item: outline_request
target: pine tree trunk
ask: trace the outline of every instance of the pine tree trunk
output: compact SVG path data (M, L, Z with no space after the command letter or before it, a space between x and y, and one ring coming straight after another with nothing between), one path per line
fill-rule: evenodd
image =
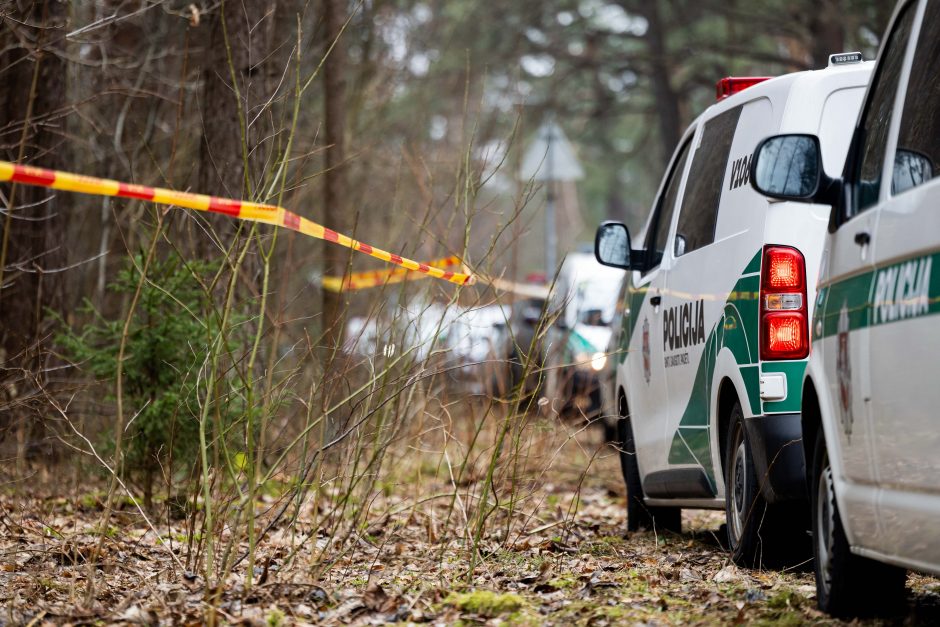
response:
M657 3L645 4L648 27L646 35L651 61L650 79L652 84L652 91L656 104L661 150L661 159L664 165L667 163L678 143L682 133L679 97L671 82L672 78L672 70L666 42L667 28L661 15L662 7Z
M271 113L282 94L276 90L292 83L282 79L292 51L292 44L296 37L295 24L298 2L283 0L223 0L214 11L205 15L194 38L209 36L202 57L202 139L199 158L198 190L203 193L242 199L268 200L259 196L271 144L281 142L280 134L272 133L272 124L282 120ZM220 233L233 233L241 223L224 218L213 220ZM197 237L199 251L208 254L210 244L202 234ZM258 270L250 255L247 273L254 275Z
M810 26L812 61L812 69L820 69L827 67L829 54L844 52L845 28L845 15L840 0L820 0L816 10L811 13Z
M59 307L62 284L60 272L66 258L66 203L48 189L8 185L4 191L10 203L6 215L0 216L1 266L0 296L0 384L15 390L10 409L0 416L0 440L11 426L17 431L17 453L20 467L26 453L42 436L41 407L45 404L40 390L46 383L45 376L50 330L48 310ZM67 5L55 0L35 0L20 3L19 10L5 8L0 35L0 65L3 88L0 92L0 151L3 159L50 168L62 168L61 149L64 139L64 106L66 90L66 65L62 55L67 21Z
M348 234L350 222L346 205L345 148L346 109L345 79L346 63L345 50L340 33L347 18L344 0L324 0L324 17L326 28L325 48L333 47L324 65L324 134L327 145L323 193L324 205L323 220L328 228ZM323 321L327 348L331 349L341 343L342 325L344 310L344 298L342 294L323 290ZM330 242L324 242L324 274L338 276L343 274L348 258L348 251Z

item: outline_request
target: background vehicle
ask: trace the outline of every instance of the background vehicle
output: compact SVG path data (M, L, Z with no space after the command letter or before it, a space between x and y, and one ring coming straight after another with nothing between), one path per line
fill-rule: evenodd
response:
M625 274L622 270L601 266L590 252L576 252L568 255L563 262L550 297L547 314L554 319L548 334L545 365L545 395L551 401L549 407L562 414L578 415L592 422L599 416L601 408L600 372L607 366L607 351L618 293Z
M506 325L512 312L508 306L494 304L480 307L454 308L453 318L447 322L442 349L445 353L443 365L452 381L458 384L458 389L469 394L479 395L486 394L505 396L509 391L505 363L500 352Z
M806 277L816 277L825 233L826 210L806 205L797 212L770 204L747 184L752 150L773 129L820 132L823 149L832 163L840 163L847 151L852 128L873 64L858 62L771 79L723 79L719 84L720 101L700 116L685 132L664 178L638 250L632 250L625 225L607 222L597 231L596 252L600 261L631 270L618 336L620 353L616 383L623 470L628 492L628 527L679 528L681 507L726 509L728 541L736 563L752 565L774 555L792 559L806 539L807 520L803 454L800 446L800 385L809 347L808 320L814 292Z
M545 306L545 298L525 298L512 304L509 332L506 334L504 352L507 357L511 389L521 384L526 397L538 391L543 374L544 356L542 332L542 316Z
M832 205L830 226L813 322L813 347L802 393L802 424L812 498L817 599L821 609L839 616L891 608L904 599L905 567L940 574L940 434L937 423L940 391L935 383L940 367L940 325L933 315L940 311L940 273L931 269L940 259L940 184L940 88L936 79L940 54L940 1L901 2L885 39L841 178L829 178L821 164L831 163L814 135L783 135L765 140L757 150L752 177L755 187L775 199Z

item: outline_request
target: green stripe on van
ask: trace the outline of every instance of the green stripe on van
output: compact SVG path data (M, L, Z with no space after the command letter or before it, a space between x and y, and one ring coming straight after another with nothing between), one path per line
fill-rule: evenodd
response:
M911 256L901 261L883 265L873 270L822 287L814 323L814 339L818 340L843 332L940 313L940 272L934 274L931 267L936 263L940 264L940 253L935 252L931 254ZM822 333L818 331L822 321Z

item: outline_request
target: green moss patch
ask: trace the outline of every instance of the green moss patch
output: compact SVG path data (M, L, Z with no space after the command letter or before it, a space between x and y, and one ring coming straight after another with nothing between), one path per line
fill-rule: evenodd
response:
M512 593L499 594L491 591L482 590L466 593L452 593L444 600L444 604L456 608L462 612L471 613L487 617L492 617L515 612L522 608L524 601L519 595Z

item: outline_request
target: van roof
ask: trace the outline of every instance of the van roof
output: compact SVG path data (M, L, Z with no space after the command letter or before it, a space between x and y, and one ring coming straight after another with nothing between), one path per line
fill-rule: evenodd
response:
M796 72L786 74L766 80L723 99L713 104L697 117L690 127L723 112L762 96L767 96L784 91L789 92L798 82L808 88L813 84L817 84L825 81L831 77L857 74L861 83L867 83L876 61L865 61L860 63L830 66L822 69Z

